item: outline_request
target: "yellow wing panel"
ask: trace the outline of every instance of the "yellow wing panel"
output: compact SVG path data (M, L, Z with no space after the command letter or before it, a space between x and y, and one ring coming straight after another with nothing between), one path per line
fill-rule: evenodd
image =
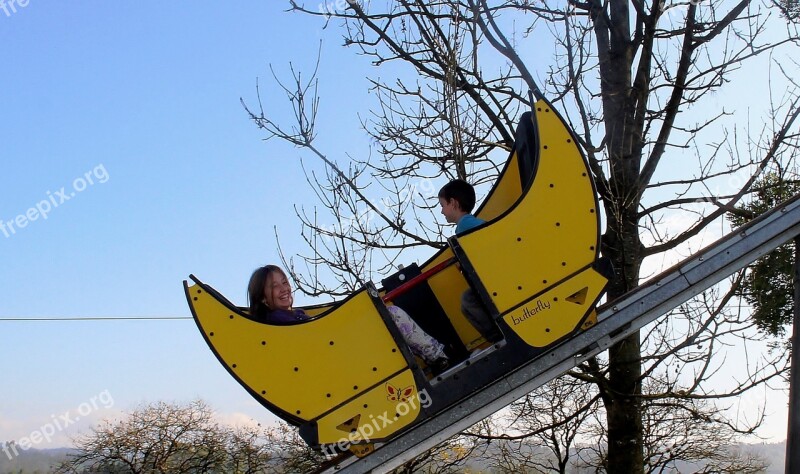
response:
M428 281L430 287L461 340L468 350L482 343L482 336L464 316L461 310L461 295L468 287L467 283L457 265L451 265L444 270L432 276ZM425 263L421 271L424 272L445 261L454 257L453 251L448 247L442 251L429 261Z
M468 286L465 279L461 274L457 266L453 265L431 277L428 281L431 288L436 295L439 302L449 319L460 339L465 345L468 350L480 344L482 337L474 327L464 316L461 310L461 296Z
M417 389L411 370L406 370L386 382L379 385L323 417L317 422L319 441L321 445L350 444L384 439L416 420L422 407L431 405L431 399L424 389L421 394Z
M263 399L294 416L307 420L314 419L334 407L349 400L407 368L407 364L366 291L361 291L321 318L294 325L281 326L258 323L232 312L215 298L195 285L189 289L195 314L204 333L221 360L243 384Z
M519 162L515 159L510 159L509 163L478 212L477 217L487 221L494 219L510 208L519 198L522 192L520 180Z
M535 181L525 197L507 215L488 226L459 238L460 244L500 313L503 314L526 299L544 290L593 262L597 254L598 226L596 199L588 168L570 134L561 120L544 102L537 103L537 117L540 133L540 155Z
M576 329L593 307L594 303L605 286L606 279L594 270L590 268L507 314L504 319L509 326L528 344L534 347L545 347L561 338Z

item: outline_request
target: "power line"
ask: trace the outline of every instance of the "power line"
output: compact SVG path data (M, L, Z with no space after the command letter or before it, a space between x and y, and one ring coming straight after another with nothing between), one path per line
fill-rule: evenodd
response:
M152 316L134 317L136 316L127 317L123 316L124 317L46 317L42 318L26 317L0 317L0 322L11 321L45 321L49 322L56 321L111 321L134 320L190 320L194 318L187 316L166 316L164 317Z

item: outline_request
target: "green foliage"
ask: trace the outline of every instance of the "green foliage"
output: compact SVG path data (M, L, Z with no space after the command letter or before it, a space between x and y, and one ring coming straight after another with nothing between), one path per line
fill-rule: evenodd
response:
M800 0L779 0L778 2L774 2L782 12L782 16L789 21L796 22L800 21Z
M792 322L794 299L793 280L794 243L790 242L774 250L751 265L738 293L753 307L753 317L760 329L772 335L778 336L785 334L785 327ZM789 181L774 173L769 173L755 185L757 190L752 201L737 208L734 213L729 214L729 219L736 228L743 225L791 197L800 191L800 184L795 181Z

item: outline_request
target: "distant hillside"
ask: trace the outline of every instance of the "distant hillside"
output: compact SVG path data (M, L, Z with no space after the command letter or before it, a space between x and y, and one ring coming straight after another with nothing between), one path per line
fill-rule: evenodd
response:
M780 442L778 443L743 445L741 446L743 450L747 450L756 453L770 462L770 466L766 473L767 474L785 474L785 461L786 447L785 442Z
M70 448L57 448L53 449L30 449L26 451L19 451L19 455L9 459L5 453L0 450L0 474L44 474L52 472L54 466L66 458L69 453L74 451ZM785 443L781 442L768 444L742 444L737 447L743 451L757 454L771 463L765 474L784 474ZM470 465L470 472L486 472L484 466L479 462ZM693 471L687 465L687 472Z
M18 455L14 455L13 450L11 460L4 451L0 451L0 474L44 474L52 472L57 464L64 460L73 449L69 448L39 449L32 448L26 451L19 450Z
M744 453L751 453L767 461L770 464L764 474L784 474L785 470L784 464L785 460L785 442L780 442L776 443L746 444L737 445L730 448L731 451L738 451ZM678 462L676 466L676 470L666 472L677 473L701 472L704 463L682 463ZM568 467L568 472L572 474L591 474L594 470L578 469L574 464ZM578 458L574 455L573 460ZM478 472L486 472L482 470Z
M768 467L764 474L785 474L785 442L766 444L767 443L754 444L741 444L731 448L731 452L749 453L755 455L769 463ZM699 472L705 463L677 463L678 472Z

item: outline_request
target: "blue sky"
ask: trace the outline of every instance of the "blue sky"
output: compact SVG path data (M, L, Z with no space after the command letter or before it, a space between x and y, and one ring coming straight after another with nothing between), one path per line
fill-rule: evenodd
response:
M256 79L260 79L265 104L280 118L289 110L274 86L269 67L289 79L289 61L297 70L312 71L321 43L320 92L325 98L319 123L336 124L336 130L321 130L320 146L332 146L342 139L365 151L367 142L357 127L358 100L365 100L364 62L341 47L341 37L334 27L323 30L324 20L283 12L287 4L278 1L204 2L189 7L169 2L41 2L33 0L6 13L0 8L0 147L0 318L189 316L181 282L192 272L244 305L246 280L257 265L278 261L273 226L287 237L299 231L292 205L312 201L296 159L301 152L277 140L262 142L263 135L248 119L238 99L254 103ZM90 422L147 401L205 399L226 418L268 421L273 418L228 376L205 345L192 320L169 321L110 321L0 322L0 354L4 360L0 396L0 442L27 436L66 412L74 412L102 392L113 396L113 407L100 406L38 447L67 444L64 436L78 433ZM294 245L283 241L290 254Z
M279 261L273 229L277 225L287 255L301 250L290 238L300 232L293 206L315 203L296 159L304 153L278 140L263 142L264 134L249 121L238 99L255 105L256 78L269 114L291 124L285 98L275 88L269 65L284 79L290 78L289 66L310 73L322 48L319 71L321 104L318 146L344 161L344 152L368 154L369 141L359 127L358 114L366 112L368 60L342 48L341 32L321 19L284 12L287 1L194 2L192 8L169 2L45 2L30 0L8 13L0 9L0 318L143 317L188 317L182 282L192 272L243 306L247 278L256 266ZM143 402L206 399L224 421L275 420L237 384L217 362L190 319L154 321L0 321L0 442L28 437L67 415L71 423L34 447L60 446L101 418L112 417ZM311 302L297 294L297 303Z

